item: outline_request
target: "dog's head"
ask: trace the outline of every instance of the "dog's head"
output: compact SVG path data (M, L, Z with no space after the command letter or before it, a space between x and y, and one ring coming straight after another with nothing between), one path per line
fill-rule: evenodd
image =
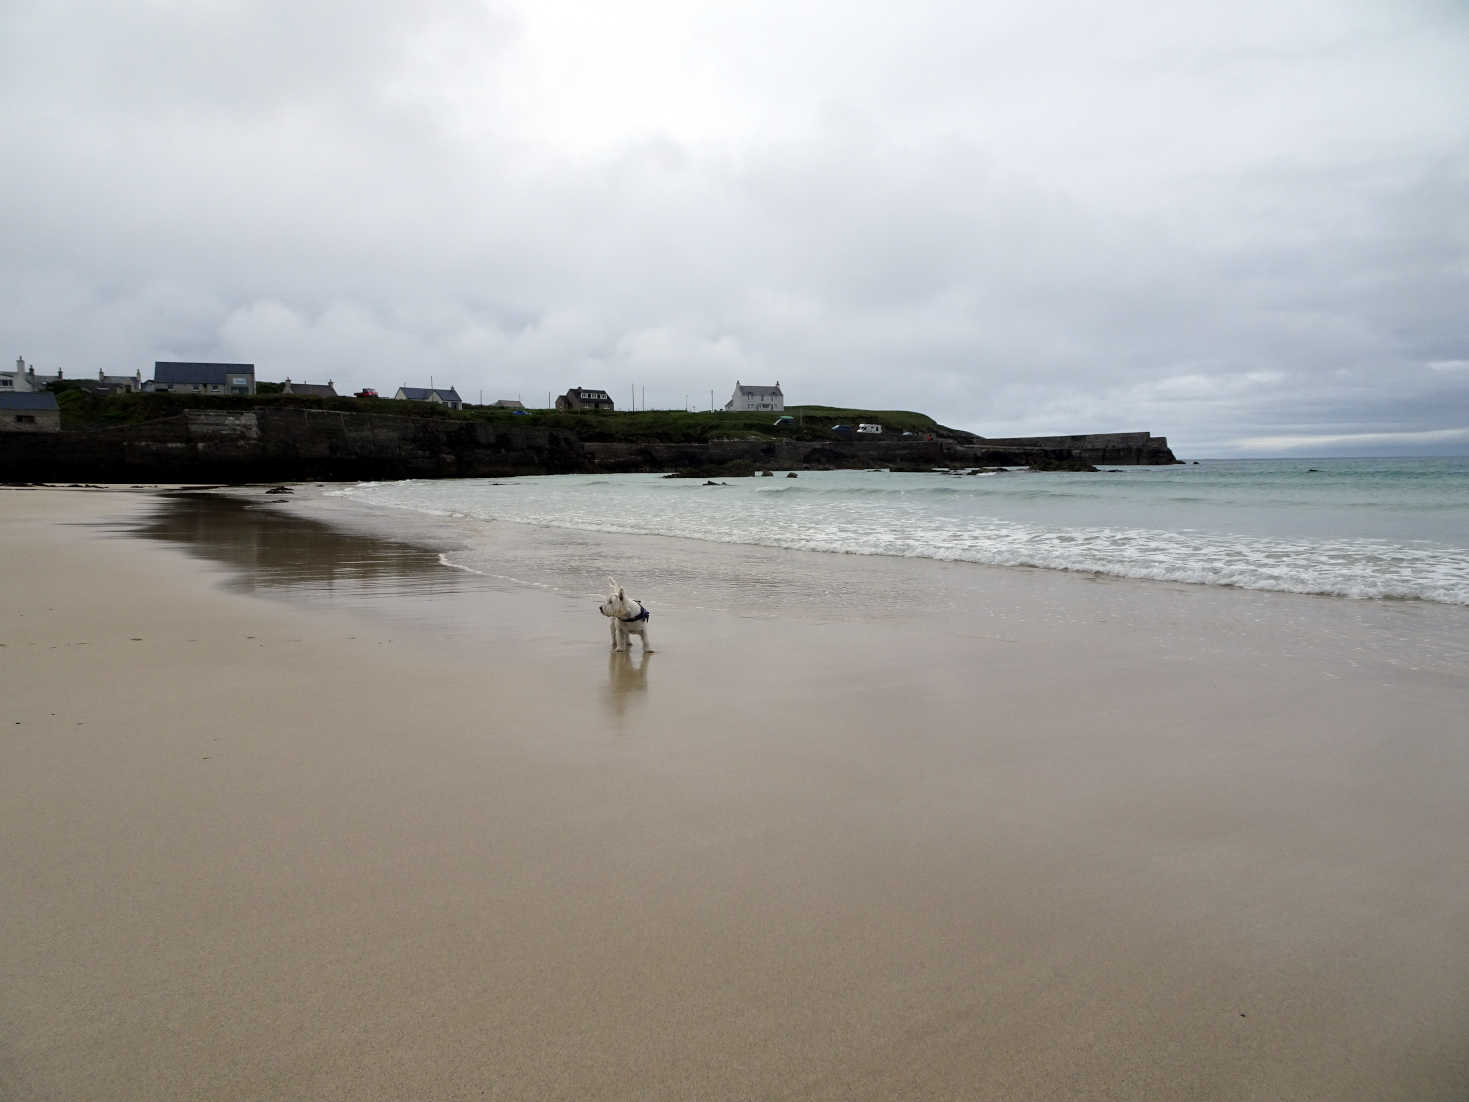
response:
M610 588L609 596L599 606L599 610L605 617L622 617L631 610L623 589L617 582L609 577L608 580Z

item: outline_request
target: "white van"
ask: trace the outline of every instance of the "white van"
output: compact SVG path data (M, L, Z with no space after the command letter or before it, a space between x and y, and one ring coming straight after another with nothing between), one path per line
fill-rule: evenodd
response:
M864 424L858 424L857 432L861 434L882 434L883 430L881 424Z

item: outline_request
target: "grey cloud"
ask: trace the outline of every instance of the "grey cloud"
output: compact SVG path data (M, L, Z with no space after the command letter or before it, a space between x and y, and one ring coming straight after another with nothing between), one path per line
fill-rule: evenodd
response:
M575 5L516 9L447 2L428 5L21 6L0 51L12 79L0 96L0 131L16 154L0 213L0 290L14 307L0 329L14 350L49 368L127 370L173 356L253 359L265 377L334 378L342 387L448 380L469 394L541 396L570 384L647 387L650 403L676 406L743 380L781 379L791 400L916 408L988 435L1151 427L1189 450L1241 451L1260 438L1444 431L1469 425L1465 372L1427 366L1469 360L1469 134L1457 105L1469 98L1469 35L1463 10L1449 5L1367 5L1346 13L1258 2L1231 8L1118 4L1088 24L1059 4L1008 10L962 5L708 6L676 19L634 5L585 31Z

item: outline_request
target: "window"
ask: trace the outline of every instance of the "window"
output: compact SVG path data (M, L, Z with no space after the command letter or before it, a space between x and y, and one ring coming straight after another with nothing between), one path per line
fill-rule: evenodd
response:
M16 421L19 423L28 423L33 424L37 421L34 415L22 414L16 414Z

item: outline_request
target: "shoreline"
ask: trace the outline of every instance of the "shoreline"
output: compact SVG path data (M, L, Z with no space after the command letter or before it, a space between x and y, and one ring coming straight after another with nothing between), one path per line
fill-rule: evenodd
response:
M580 593L525 592L459 575L439 588L368 570L389 555L353 532L225 534L238 560L216 558L201 527L177 529L202 555L116 534L110 518L151 510L148 495L0 491L0 544L9 561L34 564L4 623L8 682L0 825L15 903L0 916L7 1093L16 1097L916 1097L1459 1098L1468 1072L1462 1043L1469 993L1469 813L1460 797L1465 689L1452 667L1411 670L1413 616L1385 661L1376 618L1312 618L1308 598L1249 600L1226 621L1214 597L1175 598L1166 585L969 574L990 602L984 618L854 631L850 618L811 623L661 607L651 657L609 658L604 628ZM251 597L262 567L293 557L339 571ZM1126 633L1109 649L1097 614L1163 634ZM941 595L959 584L957 571L930 570L916 582ZM899 573L843 563L841 585Z

